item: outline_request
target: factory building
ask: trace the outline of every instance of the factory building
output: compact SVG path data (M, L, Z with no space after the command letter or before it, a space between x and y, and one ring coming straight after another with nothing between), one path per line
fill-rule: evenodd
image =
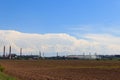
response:
M67 58L71 58L84 59L99 59L101 58L97 55L68 55Z

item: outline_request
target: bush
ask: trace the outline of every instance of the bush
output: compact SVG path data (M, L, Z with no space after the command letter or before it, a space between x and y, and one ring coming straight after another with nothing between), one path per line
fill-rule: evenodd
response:
M3 68L0 64L0 72L3 72L4 70L4 66Z

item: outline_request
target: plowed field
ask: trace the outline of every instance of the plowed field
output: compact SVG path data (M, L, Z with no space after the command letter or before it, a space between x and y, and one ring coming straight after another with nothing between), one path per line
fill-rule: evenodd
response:
M86 61L78 60L0 60L0 64L5 67L5 73L10 74L8 75L14 76L20 79L21 80L120 80L120 61L101 61L85 60Z

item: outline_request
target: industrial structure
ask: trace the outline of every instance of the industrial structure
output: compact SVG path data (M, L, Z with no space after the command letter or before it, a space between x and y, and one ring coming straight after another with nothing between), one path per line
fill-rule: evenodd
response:
M3 52L3 57L5 57L5 47L4 45Z
M63 60L72 59L82 60L86 60L90 59L88 60L95 59L111 59L109 60L114 59L120 59L120 55L97 55L97 53L94 54L94 55L90 53L86 55L84 52L83 55L71 55L63 56L59 56L58 52L57 51L56 56L49 57L45 57L45 53L40 51L39 50L39 55L25 55L23 54L23 50L21 47L20 50L19 55L18 55L14 53L12 53L12 48L10 44L9 49L8 55L6 52L6 46L3 46L3 54L0 58L1 59L28 59L26 60L33 59L46 59L59 60L57 59L61 60L65 59Z

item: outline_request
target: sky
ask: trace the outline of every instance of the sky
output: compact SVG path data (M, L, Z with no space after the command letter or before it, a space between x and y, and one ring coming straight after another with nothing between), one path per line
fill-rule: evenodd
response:
M0 32L2 36L1 41L2 41L8 37L11 43L8 44L12 44L17 47L16 48L27 46L26 49L24 50L28 50L24 53L30 52L30 51L33 47L29 47L30 45L35 47L34 48L33 53L38 49L46 45L46 47L50 46L52 46L43 51L45 51L52 54L54 52L58 52L51 47L57 46L59 46L60 51L59 52L64 53L63 50L65 46L69 47L70 46L72 46L66 53L74 53L78 54L84 52L88 53L89 52L96 52L100 54L119 54L120 45L119 41L120 37L120 7L120 0L0 0ZM24 36L28 36L27 38L19 36L19 37L11 37L11 33L12 35L13 36L18 36L18 34L17 33L23 34L21 35ZM21 39L31 41L29 44L27 41L22 41ZM21 42L26 43L22 45L21 46L16 43L21 43L21 44L23 43ZM95 49L92 48L90 51L90 49L91 44ZM60 42L62 41L63 43L61 46ZM37 45L42 45L40 46L36 48ZM37 44L33 42L36 40ZM85 48L81 49L84 45ZM75 40L71 41L71 38L73 39ZM46 42L42 42L41 39L44 41ZM29 39L33 39L34 40L29 40ZM53 43L54 44L49 44L49 43ZM49 39L47 38L49 35ZM6 43L5 41L4 46ZM67 44L64 46L62 45ZM35 35L40 35L38 36ZM70 43L72 42L73 44ZM43 44L40 43L45 43Z

